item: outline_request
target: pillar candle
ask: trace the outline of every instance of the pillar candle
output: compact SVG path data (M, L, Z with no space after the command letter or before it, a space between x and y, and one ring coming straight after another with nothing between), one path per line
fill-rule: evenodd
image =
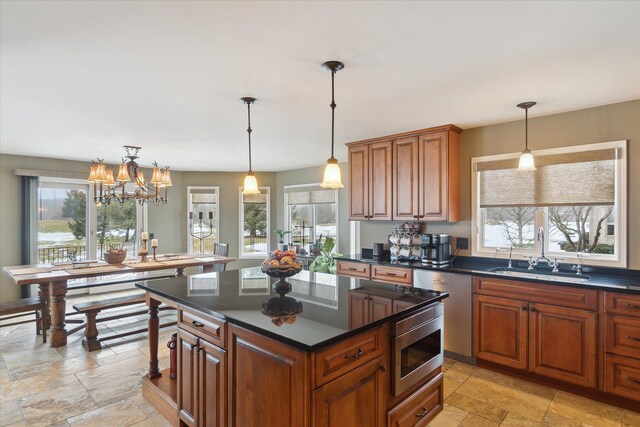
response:
M151 246L155 248L156 247L158 247L158 239L152 239L151 242Z
M141 239L144 240L148 240L148 232L142 232L141 235Z

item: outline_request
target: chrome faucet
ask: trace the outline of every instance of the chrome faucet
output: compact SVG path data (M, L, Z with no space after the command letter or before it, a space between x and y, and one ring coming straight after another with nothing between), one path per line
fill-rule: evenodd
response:
M509 249L509 257L507 269L511 269L513 268L512 259L513 246L512 245ZM498 254L503 251L506 251L506 248L498 247L496 249L496 253Z
M582 261L581 263L582 256L581 252L578 252L576 255L578 262L578 264L572 266L572 269L576 271L576 275L582 275Z
M562 258L555 258L552 260L545 255L545 233L543 227L539 227L537 233L537 239L541 244L541 255L534 260L532 256L530 256L528 261L529 265L528 270L533 270L540 262L544 262L550 267L552 267L552 272L558 272L558 261L562 260Z

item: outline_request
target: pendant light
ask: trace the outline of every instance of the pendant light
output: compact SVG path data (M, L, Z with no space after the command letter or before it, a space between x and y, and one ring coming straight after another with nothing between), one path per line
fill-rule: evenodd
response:
M528 109L536 105L536 102L522 102L516 106L525 110L525 148L522 152L519 161L518 171L532 171L536 170L535 164L533 156L528 148Z
M344 187L341 180L341 172L338 164L338 160L334 157L334 121L336 104L334 98L334 79L336 72L344 68L344 63L337 61L327 61L321 65L331 72L332 92L332 101L330 105L332 112L331 139L331 156L328 160L325 168L323 182L321 183L321 187L326 188L336 189Z
M248 134L249 160L249 170L245 176L243 190L242 194L247 195L251 195L260 194L256 178L254 172L252 171L251 156L251 133L252 131L250 123L250 107L257 99L250 97L244 97L240 99L247 105L248 115L248 126L247 130Z

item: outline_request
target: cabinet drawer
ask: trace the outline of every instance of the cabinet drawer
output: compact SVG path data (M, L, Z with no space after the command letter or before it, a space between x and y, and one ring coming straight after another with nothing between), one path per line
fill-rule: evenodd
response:
M408 268L399 268L395 267L372 265L371 278L373 280L393 283L411 286L413 282L413 270Z
M609 314L619 314L636 317L640 317L640 295L634 295L605 291L605 311Z
M381 355L384 353L384 342L387 334L385 326L358 335L312 354L314 389L331 381Z
M640 360L605 354L605 392L614 394L631 399L640 400Z
M337 275L349 276L368 279L370 278L370 265L363 263L355 262L337 261Z
M180 307L178 313L178 327L183 329L203 339L215 344L224 349L225 347L225 321L214 317L199 313Z
M474 277L474 292L479 294L537 302L551 304L561 306L591 310L595 311L597 308L597 291L592 289L574 288L575 287L541 284L537 284L528 282L498 279L482 277Z
M640 359L640 319L620 316L606 316L605 343L605 351L611 353L622 356L626 356Z
M393 427L425 426L443 409L443 373L440 373L405 399L398 405L388 412L387 419L387 427Z

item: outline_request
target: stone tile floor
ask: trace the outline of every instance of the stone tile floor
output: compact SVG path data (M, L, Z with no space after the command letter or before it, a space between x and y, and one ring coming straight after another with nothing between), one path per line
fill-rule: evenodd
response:
M147 369L148 355L146 333L107 342L102 350L89 353L81 346L82 332L70 336L66 347L54 349L41 343L41 337L35 335L35 324L0 328L0 427L11 426L155 426L160 427L170 425L141 395L141 379ZM443 412L431 422L431 426L615 426L621 427L640 426L640 413L622 409L452 360L446 360L444 385L445 405ZM99 324L102 333L131 330L146 324L146 316L134 317ZM162 368L168 367L168 348L160 345L160 363ZM69 297L68 305L84 300L96 300L99 295ZM161 342L167 342L175 328L162 329ZM176 318L174 312L161 312L163 322ZM114 297L112 293L102 297Z

